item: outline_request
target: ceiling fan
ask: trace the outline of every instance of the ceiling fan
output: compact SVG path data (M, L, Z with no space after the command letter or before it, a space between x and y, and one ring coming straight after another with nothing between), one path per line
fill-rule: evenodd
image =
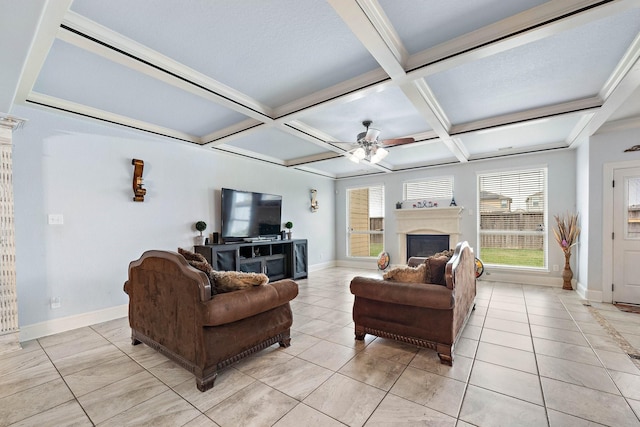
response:
M379 162L388 155L388 150L382 147L389 147L416 142L413 137L382 140L378 139L381 132L379 129L369 127L374 123L370 120L366 120L361 123L367 130L358 134L355 143L338 143L341 144L348 144L351 146L356 145L358 146L346 152L346 156L353 162L358 163L362 160L366 160L374 164Z

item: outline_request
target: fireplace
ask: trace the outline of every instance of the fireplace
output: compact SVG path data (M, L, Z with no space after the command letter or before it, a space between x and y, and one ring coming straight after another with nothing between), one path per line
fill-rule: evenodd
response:
M450 236L442 234L406 234L406 245L407 249L406 256L408 260L411 256L423 257L427 257L449 249Z
M443 245L443 250L455 247L461 237L460 224L463 208L461 207L445 207L441 208L433 208L395 209L396 230L398 238L398 256L404 258L408 253L407 245L408 241L407 236L414 235L434 235L443 236L448 239L448 244ZM397 264L406 264L407 258L397 260Z

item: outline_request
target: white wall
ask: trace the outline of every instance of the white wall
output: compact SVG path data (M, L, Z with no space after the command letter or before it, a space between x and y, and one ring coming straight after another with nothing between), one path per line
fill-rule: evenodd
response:
M334 186L333 180L287 168L249 160L184 143L121 128L24 107L17 108L12 113L29 120L24 128L14 133L14 179L18 301L20 327L120 306L128 301L123 289L129 263L148 249L176 250L178 246L191 247L196 233L192 224L203 219L208 225L207 234L220 229L220 188L225 187L283 195L283 221L293 221L295 238L306 238L309 242L309 262L312 267L335 259ZM145 161L143 178L147 194L143 203L132 202L133 157ZM320 211L310 212L310 188L317 188ZM64 225L47 225L47 216L52 213L64 215ZM57 309L50 309L50 297L61 297L62 306Z
M423 178L453 175L455 198L458 206L464 207L461 225L461 239L468 241L473 248L477 248L477 174L483 172L544 166L548 167L548 206L549 218L547 230L555 225L553 214L576 210L576 172L575 151L564 150L538 154L527 155L438 167L415 171L341 180L337 182L336 218L337 256L341 264L352 265L357 263L376 268L375 262L370 260L360 263L346 255L346 189L379 184L385 184L386 217L385 222L385 250L389 252L392 264L399 258L397 237L393 216L396 201L402 200L403 181ZM487 276L494 280L518 280L522 283L539 283L561 286L561 271L552 271L555 263L561 270L564 263L564 256L550 232L549 251L549 263L550 271L514 275L512 271L506 270L486 269Z
M612 177L604 177L604 166L611 163L635 161L640 161L640 152L624 152L625 149L638 144L638 129L598 134L591 137L588 145L589 155L589 186L588 191L589 195L588 250L588 270L587 297L598 300L600 296L605 297L605 302L611 302L610 282L611 278L603 278L603 262L612 254L603 254L603 248L604 239L603 224L604 215L611 215L612 209L603 213L603 196L605 191L610 191Z
M588 297L587 287L591 279L589 272L589 258L590 248L593 247L590 241L591 232L590 221L592 213L598 218L601 214L601 209L592 212L590 205L592 199L590 196L590 167L589 160L590 156L589 149L588 140L582 142L576 151L576 200L577 212L579 212L579 223L581 230L578 241L579 243L573 252L578 269L577 276L579 278L577 290L582 297ZM600 231L593 230L594 234Z

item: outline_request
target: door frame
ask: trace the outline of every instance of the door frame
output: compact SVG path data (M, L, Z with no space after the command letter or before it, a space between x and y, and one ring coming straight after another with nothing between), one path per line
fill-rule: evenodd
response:
M631 161L626 161L609 163L605 163L603 171L603 200L601 216L602 216L602 278L602 302L613 303L613 292L611 288L613 281L613 241L611 237L613 232L614 223L613 222L613 207L614 195L613 188L611 184L614 178L614 171L618 169L640 167L640 160L635 160ZM610 215L605 215L606 211Z

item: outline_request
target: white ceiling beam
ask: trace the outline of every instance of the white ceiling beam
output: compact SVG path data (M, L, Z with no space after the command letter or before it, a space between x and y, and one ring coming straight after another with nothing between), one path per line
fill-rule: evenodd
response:
M378 33L385 42L386 46L391 50L394 56L403 68L409 57L408 53L402 42L400 37L384 12L382 7L377 0L357 0L359 5L367 16Z
M55 39L61 22L73 0L61 0L57 1L46 1L36 29L35 30L35 35L18 84L14 100L17 103L24 103L35 84L35 83ZM10 20L11 15L10 11L5 11Z
M394 50L388 46L385 40L378 31L356 0L327 0L341 18L381 66L390 77L394 79L401 78L406 75L402 62L402 58L396 56ZM374 6L370 1L368 6ZM380 14L384 13L380 10Z
M575 147L587 140L591 136L598 131L609 118L629 99L637 92L640 87L640 60L639 60L620 81L618 85L612 91L602 106L591 118L587 123L581 123L583 129L575 129L572 133L573 139L568 141L570 147Z
M292 159L285 161L285 165L289 167L297 166L307 164L314 163L320 161L330 160L342 157L344 156L341 154L330 152L326 152L322 153L303 157Z
M559 142L522 147L513 147L506 149L500 150L497 156L495 151L483 153L480 153L470 156L470 161L474 161L488 159L509 157L518 155L534 153L543 151L558 150L565 150L569 149L563 140Z
M274 113L271 109L246 95L159 53L76 13L69 11L65 16L63 24L72 29L107 44L105 46L73 32L62 29L57 37L71 44L164 82L216 103L227 108L264 122L271 122ZM111 46L132 56L125 55L106 46Z
M458 161L463 163L468 161L469 155L468 151L462 142L456 138L451 139L450 130L451 125L449 121L430 89L424 80L421 79L414 82L401 85L401 88L405 94L430 125L435 133L450 151L451 151Z
M640 32L634 39L622 58L617 65L615 69L603 87L599 94L602 99L608 99L610 95L616 87L638 61L640 57Z
M325 171L313 168L313 167L306 166L300 165L302 166L296 166L292 168L306 173L311 173L317 175L322 176L333 179L337 179L338 177L339 176L334 173L332 173Z
M118 124L135 129L141 130L155 134L166 136L180 140L201 145L201 139L197 136L192 135L146 122L134 119L95 108L35 92L31 92L27 100L28 104L47 108L51 108L58 112L75 114L99 121Z
M598 96L584 99L566 102L554 105L541 107L519 112L502 115L452 126L451 131L451 135L456 135L505 126L510 124L526 122L538 120L542 118L569 114L584 113L595 110L603 104L602 100Z
M470 156L468 151L464 145L459 138L448 138L446 139L442 139L442 141L445 145L455 156L461 163L466 163Z
M225 145L223 146L212 146L211 148L217 151L228 153L233 155L237 155L242 157L255 159L282 166L286 165L284 160L280 159L264 154L259 153L252 151L247 150L237 147L229 145Z
M333 137L300 121L296 120L289 122L287 126L282 126L280 129L290 134L298 137L335 153L343 154L345 151L330 144L328 142L337 140Z
M306 96L274 109L274 117L278 123L296 119L303 115L307 115L332 105L346 103L363 97L369 94L381 91L388 87L393 85L392 81L382 68L378 68L369 72Z
M202 137L203 146L210 147L221 145L232 141L241 137L247 136L263 129L267 125L260 121L250 118L246 119L229 127L208 134Z
M636 116L618 120L607 122L599 128L596 132L596 134L621 131L640 128L640 116ZM633 96L640 97L640 87Z
M419 106L424 102L429 109L429 113L424 115L425 118L439 137L443 138L447 138L450 134L451 123L443 109L438 102L431 89L423 79L419 79L415 81L401 86L401 88L405 94L411 93L410 99L414 104L414 106Z
M491 56L586 24L596 20L617 14L638 6L639 0L618 0L577 12L586 7L595 5L600 2L595 0L585 1L562 1L552 1L457 38L414 55L409 60L407 66L407 77L413 79L424 77Z

